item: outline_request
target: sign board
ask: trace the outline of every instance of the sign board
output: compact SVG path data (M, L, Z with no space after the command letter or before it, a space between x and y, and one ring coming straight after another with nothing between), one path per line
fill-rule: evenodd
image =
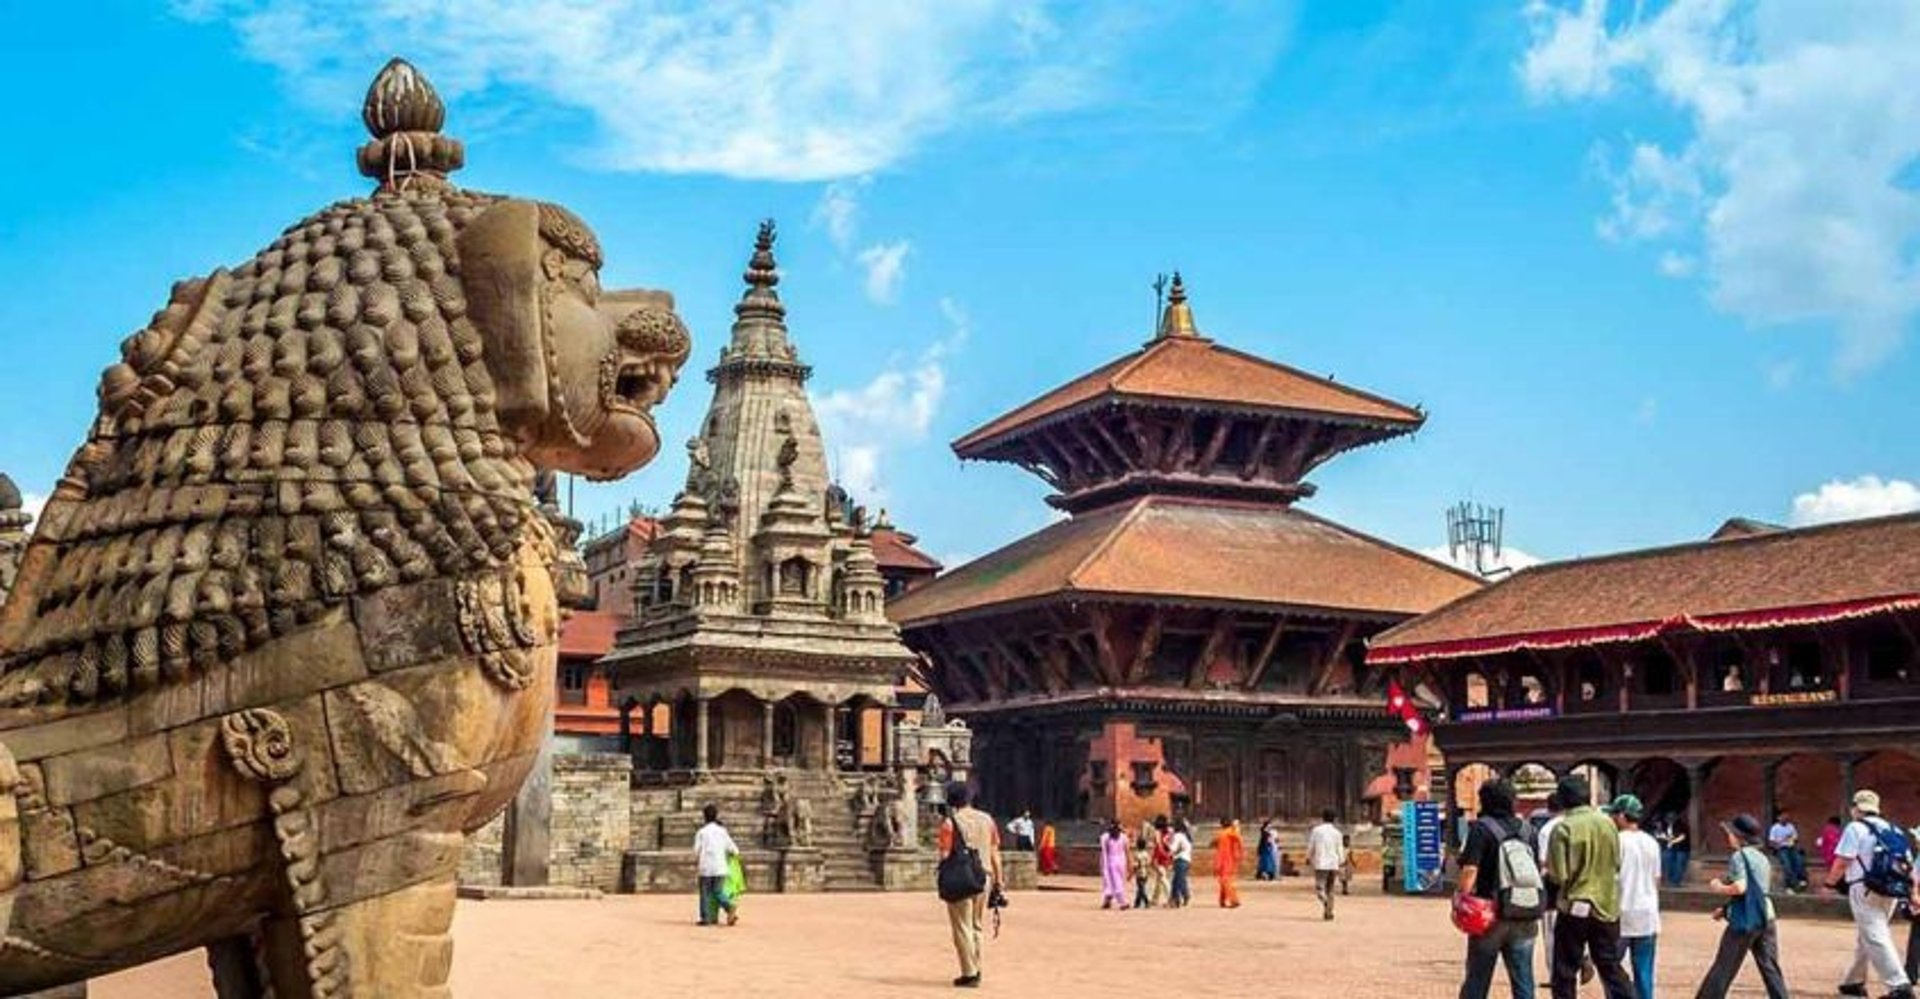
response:
M1441 879L1443 829L1439 803L1431 801L1402 802L1401 810L1403 887L1408 894L1425 893L1435 890Z
M1453 712L1452 719L1456 723L1501 722L1536 720L1555 717L1555 711L1551 705L1531 705L1526 707L1495 709L1470 709Z

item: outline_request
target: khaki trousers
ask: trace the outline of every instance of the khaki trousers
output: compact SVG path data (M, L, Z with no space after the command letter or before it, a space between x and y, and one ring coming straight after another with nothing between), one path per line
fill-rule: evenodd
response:
M984 892L969 899L946 903L954 945L963 977L972 977L981 974L983 926L989 893Z

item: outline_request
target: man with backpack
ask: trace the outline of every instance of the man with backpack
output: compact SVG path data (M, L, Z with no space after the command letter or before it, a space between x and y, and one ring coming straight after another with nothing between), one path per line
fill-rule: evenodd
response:
M1852 821L1845 828L1826 879L1829 889L1845 888L1856 929L1855 954L1838 990L1842 996L1866 996L1869 965L1887 987L1886 999L1913 999L1912 987L1892 938L1891 920L1898 904L1913 894L1912 847L1903 829L1880 816L1880 800L1877 792L1862 789L1852 797Z
M1459 859L1460 892L1492 902L1498 919L1486 933L1468 940L1464 977L1459 999L1487 999L1496 963L1504 963L1513 999L1531 999L1536 991L1533 958L1538 920L1545 907L1545 888L1533 854L1532 827L1515 815L1515 790L1504 778L1483 782L1478 791L1480 815L1469 828Z
M961 975L952 981L955 987L978 988L981 978L983 924L993 886L1003 883L999 835L996 823L988 813L971 807L972 791L966 783L957 781L946 786L946 801L951 811L938 832L939 893L946 906Z

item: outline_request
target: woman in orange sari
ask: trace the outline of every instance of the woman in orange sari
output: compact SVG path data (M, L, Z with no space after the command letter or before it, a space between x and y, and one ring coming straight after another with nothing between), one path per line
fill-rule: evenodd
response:
M1236 881L1244 855L1244 844L1236 821L1229 818L1222 818L1220 829L1213 842L1219 905L1224 908L1238 908L1241 903L1237 892Z
M1055 829L1050 823L1043 826L1039 837L1037 853L1037 868L1039 874L1051 876L1058 873L1058 861Z

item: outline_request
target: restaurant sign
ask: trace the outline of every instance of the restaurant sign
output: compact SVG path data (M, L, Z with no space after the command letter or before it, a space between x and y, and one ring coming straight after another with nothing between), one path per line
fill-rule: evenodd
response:
M1795 706L1828 703L1838 701L1837 691L1830 689L1809 691L1795 691L1761 694L1757 693L1751 696L1750 704L1757 707L1766 706Z
M1529 705L1524 707L1497 709L1473 709L1456 712L1452 720L1457 723L1504 722L1545 719L1553 717L1555 713L1551 705Z

